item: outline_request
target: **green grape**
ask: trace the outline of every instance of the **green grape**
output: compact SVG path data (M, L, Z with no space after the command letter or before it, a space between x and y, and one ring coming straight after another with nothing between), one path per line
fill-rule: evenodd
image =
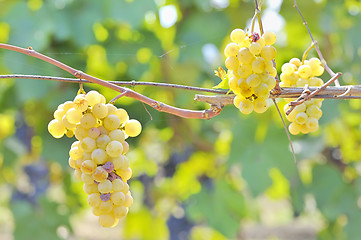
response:
M114 206L113 211L114 217L119 218L119 219L125 217L127 215L128 211L127 207L126 207L122 205L118 206Z
M142 127L139 121L134 119L133 119L126 121L124 128L125 134L126 134L131 137L135 137L139 135L141 133Z
M106 106L108 110L108 115L111 114L115 114L115 113L117 109L113 104L108 103L107 105L106 103Z
M94 127L89 129L87 134L90 138L97 139L100 135L100 130L98 128Z
M234 92L235 92L239 91L238 80L237 78L233 76L233 77L230 78L228 82L230 89Z
M234 106L238 108L239 108L239 105L241 101L245 99L242 95L236 95L233 101Z
M54 119L57 119L58 121L62 121L63 116L67 113L62 109L58 109L54 112L53 116L54 114Z
M290 86L297 83L298 79L299 79L298 74L297 74L293 72L294 73L292 73L288 75L284 73L281 73L280 78L281 81Z
M92 113L87 113L83 115L80 121L81 126L86 129L89 129L93 127L96 127L97 121L97 120Z
M227 58L225 61L225 64L226 68L232 70L236 71L237 70L239 66L239 62L237 58L238 57L232 56L228 57Z
M247 99L240 101L239 110L244 114L250 114L253 110L254 106L252 102L248 99Z
M119 117L118 119L117 115L110 114L109 116L108 114L108 116L104 118L103 122L103 126L109 131L115 130L115 129L119 128L120 124L121 123Z
M74 160L69 157L68 163L71 168L76 169L77 169L76 164L76 160Z
M306 113L308 116L313 118L320 119L322 115L322 111L318 106L314 105L309 105L307 108Z
M273 45L276 41L276 34L272 32L265 32L262 37L264 38L266 46L267 45Z
M303 78L299 78L296 83L296 86L299 87L304 87L307 83L308 85L308 80Z
M48 130L51 135L55 138L61 138L65 133L66 129L63 123L60 121L56 119L51 120L48 125Z
M308 129L309 132L313 132L317 131L319 127L318 122L318 120L317 119L313 117L309 117L307 120L306 125Z
M106 152L109 156L113 158L117 157L122 154L123 150L123 146L120 142L116 141L111 141L111 142L107 144L106 148Z
M101 100L100 94L96 91L92 90L93 91L89 91L86 95L86 98L88 102L88 105L92 107L96 104L100 102Z
M82 172L80 170L76 169L75 168L74 175L75 179L76 179L80 181L81 181L81 176Z
M110 228L116 225L117 223L117 221L115 217L111 214L101 214L99 217L99 222L102 227L106 228Z
M82 139L80 145L84 152L91 152L96 148L96 144L95 140L89 137L86 137Z
M291 123L288 128L289 132L293 135L296 135L300 133L301 129L300 125L294 122L291 122Z
M127 111L121 108L120 108L116 110L114 114L115 115L119 118L121 124L122 124L129 120L129 117Z
M98 166L95 170L94 175L93 173L94 179L94 180L98 182L102 182L106 180L108 177L108 173L102 166Z
M128 193L125 197L125 200L123 204L125 207L129 207L132 206L133 203L133 199L131 195L129 194Z
M129 185L126 183L124 183L124 186L122 191L125 195L126 194L129 192Z
M93 193L89 195L88 195L87 199L89 206L93 207L94 208L99 207L100 203L101 203L100 194L98 193Z
M262 113L266 111L268 109L268 105L266 101L262 99L257 98L259 99L255 99L253 102L254 107L254 111L258 113Z
M295 107L293 111L295 111L299 113L300 112L305 112L306 110L306 105L304 102L296 106Z
M112 188L112 184L109 180L105 180L105 181L99 183L98 186L98 191L101 193L107 193L111 192Z
M112 183L112 190L115 192L119 192L123 190L124 188L124 182L120 179L114 179Z
M242 82L244 83L239 84L240 90L241 95L246 98L252 96L253 92L252 86L251 88L247 83Z
M96 140L96 143L98 147L99 148L106 149L107 144L111 142L111 140L109 136L105 134L100 135Z
M320 76L322 75L324 71L324 67L322 66L321 61L317 58L312 58L308 60L307 65L311 67L313 77L314 76Z
M298 75L302 78L307 79L312 75L312 71L310 66L308 65L301 65L298 69Z
M88 136L88 130L79 125L78 125L75 130L75 135L76 139L80 140L79 141Z
M123 146L123 150L122 154L126 154L129 150L129 145L126 141L122 141L124 142L121 142Z
M240 49L237 55L238 60L240 64L249 64L253 61L254 57L250 52L248 48L244 47Z
M81 148L77 147L74 147L70 149L69 154L70 157L75 160L81 159L82 157L83 152Z
M82 181L86 184L93 184L94 182L94 178L92 174L90 174L82 173L81 178Z
M100 209L98 208L100 207L93 207L92 209L92 213L96 216L100 216L102 213Z
M302 65L302 61L301 63L300 59L296 58L292 58L289 62L289 63L294 64L297 68L301 66Z
M80 94L76 96L73 102L74 102L74 107L77 111L78 110L82 112L85 112L87 110L88 106L88 102L86 98L85 94Z
M323 85L324 83L322 79L317 77L310 77L308 81L309 82L309 86L316 86L318 87Z
M286 74L284 75L289 75L297 71L297 69L296 65L290 63L286 63L282 65L281 69L282 73Z
M86 160L82 163L81 167L81 171L86 174L90 174L94 173L95 170L97 166L92 160Z
M271 61L276 57L276 53L277 53L276 49L272 46L266 45L268 46L264 46L261 51L261 58L262 56L265 60L266 61Z
M231 32L230 37L232 42L237 43L242 43L244 40L246 36L246 33L241 29L237 29L239 28L235 29Z
M247 79L247 83L250 87L254 87L253 88L258 86L260 84L261 80L260 76L257 74L251 74Z
M76 105L71 101L66 101L65 103L64 101L63 107L62 107L65 112L67 112L69 109L74 107Z
M114 165L114 169L118 169L122 167L124 164L124 157L123 155L119 155L119 156L114 158L110 158L110 160L113 164Z
M265 60L261 57L257 57L252 63L252 70L255 74L256 73L260 74L264 72L266 68Z
M132 175L132 171L129 167L125 170L121 169L118 171L117 169L117 171L124 181L126 181L130 179Z
M239 50L239 46L235 43L229 43L225 48L224 53L226 57L234 56L234 58L237 54Z
M262 49L261 45L257 42L252 42L249 47L249 49L250 53L254 55L258 55L260 54Z
M108 114L108 110L107 106L103 103L98 103L94 105L92 109L92 113L96 118L101 119L105 118Z
M66 117L66 115L64 115L62 119L62 122L65 127L69 129L77 128L76 127L76 125L71 123L70 123Z
M100 209L102 213L110 213L112 211L113 207L113 205L111 201L101 201L99 205L99 209Z
M263 83L259 84L255 89L254 87L254 93L258 98L262 100L266 100L269 96L269 89L267 84ZM256 109L255 111L257 112Z
M111 200L114 205L119 205L123 204L125 200L125 196L123 192L117 191L119 192L113 192L111 195Z
M123 142L125 139L125 135L123 131L119 129L115 129L117 130L114 130L110 132L109 131L109 136L111 140L115 140L121 142Z
M252 66L248 64L242 64L237 70L237 74L242 78L246 78L250 75L252 74Z
M296 123L300 124L301 125L306 123L308 118L307 114L304 112L301 112L297 113L297 114L295 118Z
M99 193L98 190L98 185L94 183L92 184L84 184L83 187L83 191L87 194L89 195L93 193Z
M91 159L97 164L104 164L106 161L107 157L106 153L103 149L99 148L98 148L94 150L93 150L91 154Z

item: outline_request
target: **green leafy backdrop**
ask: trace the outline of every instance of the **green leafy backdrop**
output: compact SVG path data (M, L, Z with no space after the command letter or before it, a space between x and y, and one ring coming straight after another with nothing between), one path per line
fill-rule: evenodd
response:
M128 110L130 116L141 121L144 130L140 136L130 141L131 150L128 155L133 172L130 186L135 201L127 217L115 229L102 229L97 222L97 218L91 215L81 183L75 180L67 163L69 148L73 139L54 140L47 131L47 124L58 104L74 98L78 88L76 84L24 79L1 79L0 84L0 218L0 239L269 239L359 239L361 180L361 102L357 100L345 101L325 100L322 108L321 129L315 134L293 137L298 163L294 164L282 123L274 107L260 115L242 116L234 106L226 106L221 115L210 120L189 120L158 112L131 99L121 99L116 103ZM31 46L36 50L78 69L106 80L128 80L173 83L210 88L219 83L212 71L223 65L222 50L227 42L230 31L235 28L245 28L254 13L254 2L243 0L215 1L187 0L183 1L115 0L100 1L94 0L58 0L54 1L32 0L0 0L0 42L25 47ZM324 0L320 1L299 1L299 5L332 70L344 72L341 84L360 84L361 70L361 18L359 1L349 0L345 1ZM264 13L271 11L284 21L284 25L279 25L277 48L277 68L293 57L300 57L311 42L307 31L293 6L293 0L281 1L279 10L273 10L277 1L265 1L262 9ZM34 74L70 77L67 73L39 60L7 50L0 50L0 74ZM204 109L207 105L193 101L194 92L161 88L136 86L135 90L149 97L183 108ZM160 24L159 9L169 4L176 8L178 19L172 27L165 28ZM204 57L205 46L218 48L216 61L210 63ZM97 89L109 100L117 95L113 91L89 84L85 86L86 90Z

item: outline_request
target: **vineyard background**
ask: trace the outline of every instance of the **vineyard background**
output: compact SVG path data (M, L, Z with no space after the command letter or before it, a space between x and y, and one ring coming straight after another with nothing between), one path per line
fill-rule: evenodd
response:
M54 140L47 131L47 124L52 118L51 114L60 103L74 98L79 84L23 79L1 79L0 84L0 211L0 239L72 239L327 239L358 239L360 234L359 225L361 221L361 100L325 100L322 107L321 130L314 134L292 137L299 162L294 164L282 123L274 107L263 114L242 115L232 106L225 107L221 115L210 120L190 120L159 112L128 98L120 99L117 105L126 108L132 118L140 119L144 129L140 136L129 141L131 150L128 155L134 175L129 183L135 201L127 217L114 229L102 229L97 222L97 218L91 215L81 183L75 180L67 163L71 139ZM126 1L66 0L46 1L38 0L0 1L0 42L33 49L99 78L109 80L163 82L210 88L220 82L212 71L223 64L222 50L229 40L228 35L233 28L245 28L254 14L254 2L235 0L154 1L140 0ZM299 1L299 6L330 67L336 72L343 72L341 85L360 84L361 74L361 14L361 4L357 1L322 1ZM300 57L311 41L300 17L292 6L293 1L265 1L262 10L262 18L265 30L277 32L277 68L293 57ZM71 77L66 72L41 61L12 51L0 50L0 74L32 74ZM195 92L157 87L135 86L136 91L155 99L175 106L202 110L208 107L206 103L193 102ZM116 96L116 92L87 83L85 90L97 89L109 100ZM327 81L330 77L325 73L322 78Z

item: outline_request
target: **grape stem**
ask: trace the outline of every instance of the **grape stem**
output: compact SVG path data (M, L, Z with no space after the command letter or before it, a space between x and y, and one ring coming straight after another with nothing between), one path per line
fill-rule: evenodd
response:
M105 81L82 72L67 65L61 62L47 56L39 53L34 50L30 47L27 49L7 44L0 43L0 48L6 49L28 55L42 60L60 68L68 72L74 76L79 79L84 79L90 82L95 83L108 88L124 94L126 96L137 100L151 106L155 109L161 112L166 112L183 118L206 119L210 119L220 114L222 107L215 109L213 105L211 108L206 110L200 111L185 109L174 107L152 99L134 91L130 89L116 85L110 82Z
M303 21L303 22L306 27L316 51L325 69L329 74L332 78L335 74L332 70L327 64L326 61L323 56L318 45L318 42L314 40L314 39L311 32L309 27L303 15L298 7L297 2L297 0L294 0L294 3L293 8L294 6L301 17ZM335 86L340 86L338 79L336 79L335 82Z

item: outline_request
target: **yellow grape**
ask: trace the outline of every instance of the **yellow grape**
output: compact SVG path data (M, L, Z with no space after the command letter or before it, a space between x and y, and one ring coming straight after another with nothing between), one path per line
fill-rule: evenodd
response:
M117 191L119 192L113 192L111 195L111 200L114 205L119 205L123 204L125 200L125 196L123 192Z
M225 56L228 57L232 56L236 56L239 50L239 46L235 43L230 43L225 47L224 52Z
M94 105L92 109L92 113L96 118L101 119L105 118L108 114L108 110L107 106L103 103L98 103Z
M103 122L103 126L109 131L111 131L116 129L120 126L120 122L121 123L119 118L115 115L113 114L112 114L108 115L108 116L104 118Z
M227 58L225 61L225 67L226 65L227 69L234 70L236 71L237 70L239 66L239 62L237 58L238 57L232 56L228 57Z
M246 36L246 33L241 29L235 29L231 32L230 37L232 42L237 43L242 43L244 40Z
M111 214L101 214L99 217L99 222L102 227L109 228L114 226L115 224L116 226L116 221L115 217Z
M275 43L277 38L276 39L276 34L272 32L265 32L262 37L264 38L266 46L267 45L273 45Z
M63 123L60 121L56 119L51 120L48 125L48 130L51 135L56 138L61 138L65 133L66 129Z
M141 133L142 127L139 121L134 119L133 119L126 121L124 128L125 134L126 134L131 137L135 137L139 135Z

